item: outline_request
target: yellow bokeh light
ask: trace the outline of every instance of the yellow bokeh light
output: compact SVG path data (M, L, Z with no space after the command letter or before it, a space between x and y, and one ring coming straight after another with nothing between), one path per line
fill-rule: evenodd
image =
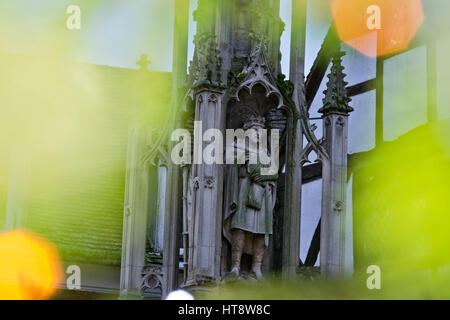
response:
M13 231L0 234L0 299L48 299L55 292L57 283L61 280L61 268L57 251L49 242L35 235L22 231Z

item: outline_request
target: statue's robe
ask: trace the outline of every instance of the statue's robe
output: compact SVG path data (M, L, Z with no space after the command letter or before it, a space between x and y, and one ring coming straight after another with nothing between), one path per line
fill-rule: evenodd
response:
M251 165L229 165L227 168L227 179L225 189L226 190L223 229L224 236L231 244L232 232L233 229L238 229L255 234L265 235L267 247L268 243L268 237L272 234L273 216L273 212L276 196L276 183L268 179L275 179L272 177L267 177L267 181L260 183L254 182L250 177L250 171L254 169ZM248 254L253 254L252 241L247 241L243 251Z

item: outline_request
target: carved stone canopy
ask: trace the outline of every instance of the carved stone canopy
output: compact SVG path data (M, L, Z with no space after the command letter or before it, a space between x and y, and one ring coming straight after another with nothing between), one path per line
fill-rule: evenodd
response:
M265 89L267 97L274 95L278 97L278 103L277 108L280 108L283 104L282 94L278 88L276 80L272 74L270 68L265 52L266 48L263 42L257 44L252 54L250 55L248 64L241 73L245 77L234 93L234 98L239 99L240 90L247 89L251 95L253 92L253 86L260 85Z
M248 118L249 115L256 117L263 117L267 119L267 115L275 109L279 109L283 104L282 94L278 88L275 79L271 73L264 51L265 49L264 44L258 44L249 59L249 63L243 70L240 75L243 80L232 93L230 101L228 105L228 128L240 128L243 124L243 119Z
M239 100L231 100L228 108L229 116L228 121L229 127L234 129L243 127L244 122L249 116L266 118L267 113L272 109L276 108L278 104L278 97L273 94L266 96L266 90L263 86L258 84L253 87L251 92L248 90L242 90L239 94Z

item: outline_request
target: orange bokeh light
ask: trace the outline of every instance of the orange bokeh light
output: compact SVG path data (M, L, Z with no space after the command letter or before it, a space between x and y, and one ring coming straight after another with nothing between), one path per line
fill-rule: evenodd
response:
M61 267L58 253L54 247L47 241L33 234L22 231L13 231L0 234L0 299L4 300L27 299L48 299L55 291L56 286L62 277Z
M394 53L405 50L424 21L424 15L421 0L333 0L331 4L331 8L338 34L341 40L360 52L370 57L376 57Z

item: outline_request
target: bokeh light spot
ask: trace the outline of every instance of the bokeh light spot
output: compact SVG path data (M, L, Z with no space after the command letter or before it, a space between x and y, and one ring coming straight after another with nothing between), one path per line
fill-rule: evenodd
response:
M376 57L395 53L407 49L411 41L424 21L424 15L421 0L332 0L331 7L339 38L350 46L362 53L370 57Z
M55 292L57 283L62 279L62 273L60 263L59 256L55 248L47 241L35 235L28 232L17 230L0 234L0 300L30 299L39 300L48 299Z

